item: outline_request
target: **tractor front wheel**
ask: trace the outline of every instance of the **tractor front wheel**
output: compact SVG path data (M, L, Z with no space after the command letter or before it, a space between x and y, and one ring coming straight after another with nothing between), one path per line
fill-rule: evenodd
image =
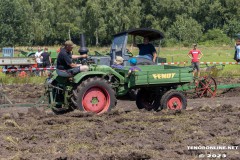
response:
M185 109L186 109L187 105L187 100L185 96L182 92L174 90L169 90L171 91L167 91L162 97L160 102L161 104L161 109L180 110Z
M115 95L115 91L111 88L110 84L104 79L97 77L93 77L95 78L89 78L81 83L77 88L73 90L73 94L72 101L76 108L89 112L93 112L99 114L110 111L112 108L116 106L116 102L117 102Z

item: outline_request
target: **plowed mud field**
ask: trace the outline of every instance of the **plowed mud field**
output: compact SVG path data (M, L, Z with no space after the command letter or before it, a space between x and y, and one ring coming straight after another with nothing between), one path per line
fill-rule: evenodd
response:
M142 110L137 109L134 101L131 101L126 98L119 99L116 107L111 112L99 115L77 111L72 112L62 115L54 115L50 110L43 106L37 108L17 107L0 108L0 159L27 159L31 160L44 159L69 160L69 159L126 160L134 159L135 160L149 159L158 160L184 160L207 159L223 159L240 160L240 89L221 90L216 98L192 98L195 96L189 96L187 110L179 112L164 110L158 112ZM40 98L44 91L43 85L27 85L4 85L1 89L13 103L34 103ZM237 79L221 79L217 83L239 83Z

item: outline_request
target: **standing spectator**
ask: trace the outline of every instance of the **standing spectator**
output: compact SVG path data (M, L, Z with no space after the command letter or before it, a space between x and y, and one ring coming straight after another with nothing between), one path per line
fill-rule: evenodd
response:
M42 51L41 47L38 47L38 49L36 53L35 52L36 63L37 61L37 66L38 68L42 68L43 67L42 56L41 58ZM41 71L40 71L36 73L39 75L37 76L41 76Z
M237 60L235 61L240 62L240 37L238 40L237 38L235 45L235 49L234 60Z
M132 72L142 71L141 70L140 68L136 66L137 62L136 58L132 58L129 60L131 68L130 66L128 73L128 78L130 76Z
M64 44L60 44L62 45L55 51L59 54L62 48L64 48Z
M141 44L136 44L135 39L135 35L133 41L133 46L136 47L140 48L139 49L139 56L141 56L145 57L150 60L152 60L155 64L157 56L157 55L155 47L154 48L153 44L149 43L149 39L148 37L144 37L143 41L145 41Z
M51 65L51 59L49 51L48 53L48 49L47 46L44 50L44 51L41 55L44 69L45 68L49 68ZM45 72L44 70L44 75L47 75L47 71L48 73L47 69Z
M51 59L49 51L48 53L48 48L45 48L43 53L41 55L42 57L43 67L50 67L51 65Z
M235 50L235 60L238 62L240 62L240 39L237 43L236 41Z
M199 65L200 59L201 59L203 55L200 50L197 49L197 44L193 44L193 49L189 51L188 56L191 60L192 58L191 64L192 62L193 70L193 75L194 77L197 70L197 78L201 77L200 76L200 69Z
M62 48L60 48L55 51L58 53L60 53L61 49Z

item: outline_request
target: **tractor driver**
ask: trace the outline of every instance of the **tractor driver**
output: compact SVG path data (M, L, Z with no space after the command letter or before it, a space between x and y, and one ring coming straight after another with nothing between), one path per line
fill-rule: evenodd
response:
M69 77L76 74L84 71L88 71L89 69L90 68L86 65L76 64L72 62L72 59L82 58L84 56L80 55L72 55L72 48L76 46L71 40L67 40L69 41L66 41L63 48L61 48L60 52L57 58L57 72L59 76L65 77Z
M157 56L157 55L155 47L150 43L149 44L149 39L148 37L144 37L144 43L140 44L136 44L135 39L135 35L133 41L133 46L136 47L140 48L139 49L139 56L142 56L148 59L153 61L155 64Z

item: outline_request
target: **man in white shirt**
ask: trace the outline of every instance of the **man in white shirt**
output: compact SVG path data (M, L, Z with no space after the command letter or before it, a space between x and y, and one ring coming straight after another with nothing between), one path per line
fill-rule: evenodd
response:
M41 55L43 52L41 48L42 47L38 47L38 50L35 54L35 58L37 63L37 67L40 68L44 67L43 66L43 63ZM41 70L38 75L41 76Z

